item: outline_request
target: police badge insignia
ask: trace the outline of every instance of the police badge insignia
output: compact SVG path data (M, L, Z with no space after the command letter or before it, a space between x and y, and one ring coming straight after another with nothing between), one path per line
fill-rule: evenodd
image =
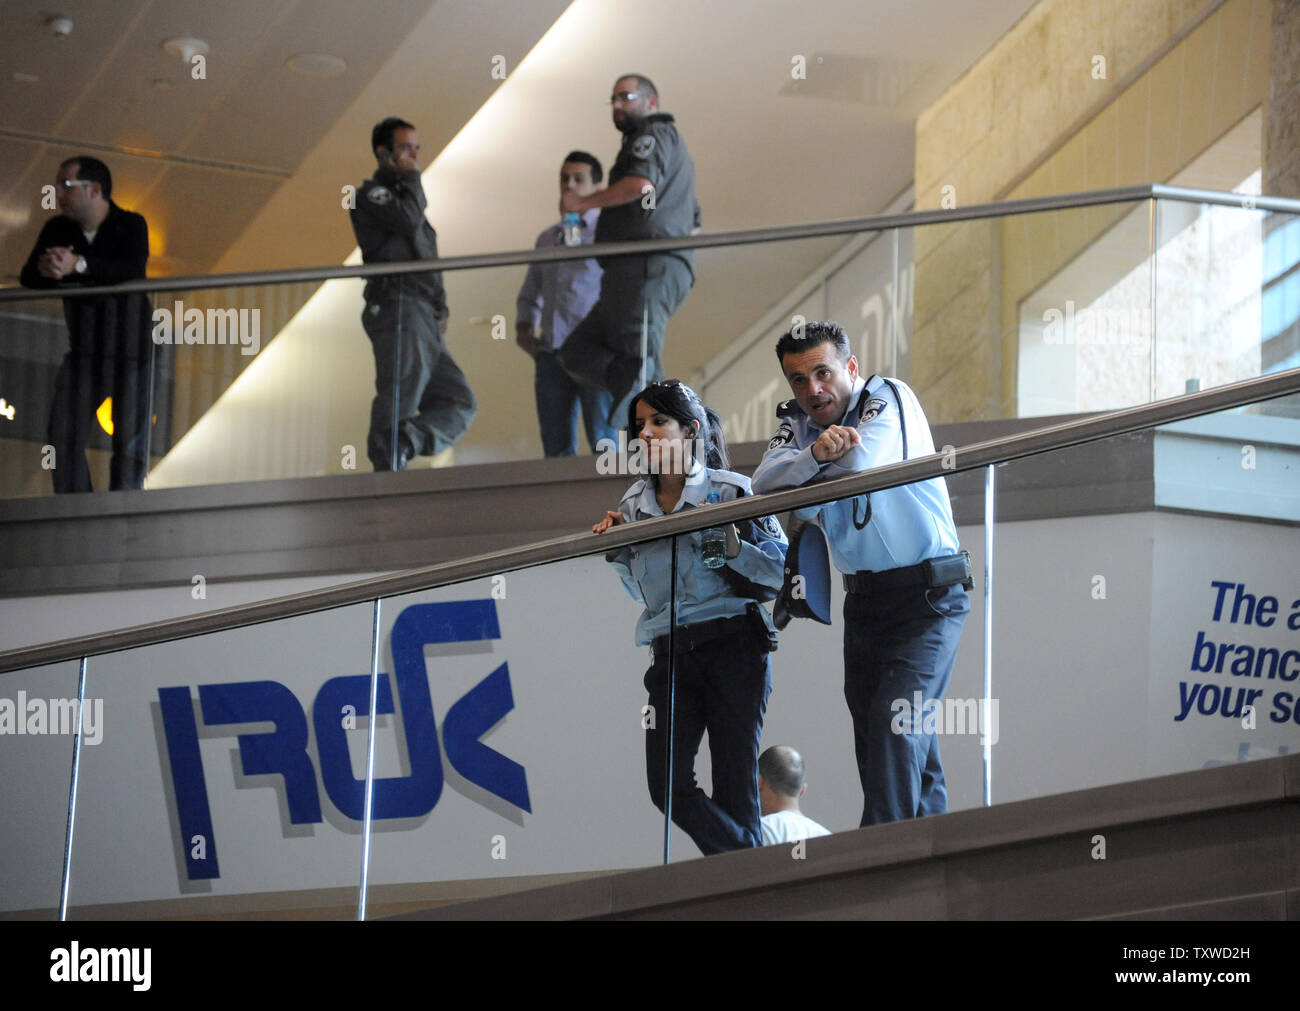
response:
M868 400L863 409L859 420L859 424L869 422L875 419L887 406L887 402L880 398L873 397Z
M369 200L377 205L382 206L389 204L394 200L394 195L388 188L381 186L377 186L372 188L366 193Z
M647 158L654 150L656 141L653 135L646 134L637 138L632 144L631 151L634 156L639 159Z
M787 424L783 424L774 436L769 443L768 449L772 450L793 440L793 428Z

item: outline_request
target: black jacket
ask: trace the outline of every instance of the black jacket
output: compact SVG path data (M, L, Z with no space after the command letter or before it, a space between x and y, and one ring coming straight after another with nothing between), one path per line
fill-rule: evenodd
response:
M142 215L122 209L110 201L110 210L97 231L93 242L88 242L79 224L62 214L47 221L20 275L21 285L33 288L61 288L108 285L144 278L149 251L147 223ZM134 358L147 357L151 343L152 307L144 292L124 295L64 299L64 311L74 355L94 353ZM42 276L36 269L39 258L48 247L67 246L86 259L87 269L83 274L71 274L59 281Z
M418 170L413 169L402 177L382 170L363 183L351 214L354 231L365 263L402 262L438 258L435 230L424 216L427 204ZM441 314L447 311L446 297L440 271L431 270L407 275L374 278L367 282L365 296L368 302L384 301L395 294L399 280L406 295L424 298Z

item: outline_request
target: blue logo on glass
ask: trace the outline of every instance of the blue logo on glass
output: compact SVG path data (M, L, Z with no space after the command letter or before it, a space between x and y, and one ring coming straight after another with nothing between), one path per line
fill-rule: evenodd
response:
M424 655L425 645L500 639L500 633L494 599L411 605L398 616L391 633L391 647L411 774L374 780L373 817L377 819L420 817L432 810L441 796L443 780L438 727L430 695ZM244 775L281 774L291 823L298 825L323 821L314 765L308 751L307 716L295 695L280 682L265 680L197 686L204 726L272 721L274 731L237 735L241 765ZM453 769L469 781L525 811L531 812L524 767L482 743L478 738L514 708L507 663L501 664L450 707L442 723L442 749ZM219 878L217 850L189 687L160 687L159 700L189 880ZM321 686L314 702L313 717L322 781L329 799L342 814L357 821L363 818L365 781L354 776L342 714L369 715L369 675L334 677ZM389 675L378 675L377 714L395 713Z

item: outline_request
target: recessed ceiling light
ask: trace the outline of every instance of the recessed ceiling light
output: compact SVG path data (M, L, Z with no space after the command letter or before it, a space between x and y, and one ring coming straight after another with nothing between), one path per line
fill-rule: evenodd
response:
M13 81L24 83L34 83L39 81L38 75L20 71L15 71L12 75Z
M299 53L288 58L285 64L295 71L307 76L323 78L332 78L342 76L347 70L347 63L340 58L326 53Z
M207 55L210 50L207 41L194 37L175 37L162 41L161 48L166 52L177 57L186 64L192 63L193 57L197 55Z

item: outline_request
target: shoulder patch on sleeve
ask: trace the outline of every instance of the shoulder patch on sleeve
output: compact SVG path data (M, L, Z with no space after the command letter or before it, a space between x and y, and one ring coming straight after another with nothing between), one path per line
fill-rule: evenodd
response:
M873 420L877 417L887 408L888 404L884 399L877 397L871 397L863 406L859 420L859 424L867 423Z
M770 536L775 539L780 539L782 536L782 531L776 518L771 515L767 515L757 518L756 523Z
M794 438L793 426L788 421L783 423L770 441L768 447L770 451L792 442Z
M368 190L366 195L369 200L377 205L382 206L386 205L392 202L394 198L393 193L386 187L380 185L372 187Z
M631 149L633 156L639 159L645 159L654 151L656 144L656 138L651 134L647 133L638 137L632 142Z

